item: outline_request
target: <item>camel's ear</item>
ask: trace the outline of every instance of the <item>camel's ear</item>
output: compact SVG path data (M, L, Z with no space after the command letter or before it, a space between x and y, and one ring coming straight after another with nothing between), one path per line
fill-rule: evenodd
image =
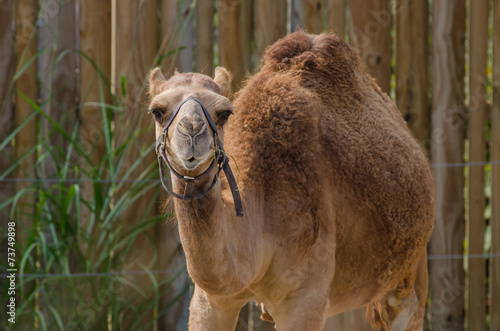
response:
M226 97L228 96L231 88L232 75L224 68L222 67L216 67L215 72L214 81L218 84L221 89L221 94Z
M158 94L160 93L162 85L166 80L162 73L160 68L156 68L151 71L149 81L149 94L153 97Z

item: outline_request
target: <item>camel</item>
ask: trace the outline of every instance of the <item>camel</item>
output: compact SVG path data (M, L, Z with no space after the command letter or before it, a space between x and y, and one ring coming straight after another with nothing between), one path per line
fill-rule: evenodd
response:
M321 330L327 317L364 306L374 328L389 330L418 330L422 328L428 281L426 247L433 228L434 210L433 182L427 158L409 131L396 106L379 88L351 47L333 34L313 35L296 31L267 48L261 63L260 71L248 79L230 102L231 75L226 69L218 67L213 78L197 73L176 73L167 80L158 67L152 71L149 80L151 102L148 109L154 118L160 164L166 160L171 168L171 190L180 199L173 199L179 233L185 254L188 272L195 285L190 307L189 330L235 330L240 309L251 300L263 304L262 318L274 322L277 330ZM223 163L232 169L238 185L236 189L221 171ZM243 213L237 211L240 201Z

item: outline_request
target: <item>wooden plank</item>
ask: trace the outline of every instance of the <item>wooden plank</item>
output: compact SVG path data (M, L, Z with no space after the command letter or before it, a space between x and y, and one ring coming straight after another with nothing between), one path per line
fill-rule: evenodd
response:
M179 47L178 29L180 29L179 25L177 4L178 0L162 0L160 3L161 7L160 23L161 27L160 32L160 53L162 60L160 64L165 77L169 77L174 71L176 67L176 63L178 56L177 48Z
M398 107L412 132L421 145L424 145L428 138L428 66L428 61L429 57L428 52L428 1L397 0L398 9L396 17L396 22L397 26L396 33L397 39L396 46L396 102Z
M4 73L0 77L0 142L4 142L11 133L14 128L14 116L12 102L12 93L11 84L14 72L15 63L12 30L12 5L11 1L7 1L4 6L0 6L0 72ZM12 145L9 142L1 151L0 164L0 174L2 174L12 165L13 155ZM15 189L15 184L11 182L6 182L0 181L0 201L6 201L14 195ZM3 233L7 233L8 223L10 220L10 212L11 204L0 210L0 226ZM4 234L2 237L0 249L1 250L0 257L4 263L7 262L8 254L8 242ZM4 289L8 289L7 282L7 277L0 279L0 287ZM0 324L7 325L7 320L10 316L3 314L0 317ZM6 294L0 301L4 308L8 303Z
M327 0L327 24L328 30L334 32L340 37L344 39L345 38L346 12L346 0Z
M4 6L0 6L0 72L4 73L0 78L0 142L4 142L14 129L14 117L12 99L12 90L11 85L14 74L15 63L12 24L12 18L11 5L10 1ZM9 142L2 150L2 156L0 159L0 174L2 174L11 166L13 159L13 153L12 146ZM5 201L12 196L15 191L13 183L4 182L0 182L0 201ZM7 207L4 209L0 210L0 217L6 224L9 218L9 213L10 209ZM2 246L7 242L3 239ZM6 253L6 249L1 252Z
M463 162L464 148L464 140L463 103L464 99L465 9L465 0L450 1L446 0L434 0L432 33L433 37L432 54L432 130L431 163L439 164ZM464 330L464 278L463 259L441 257L448 255L462 255L465 230L464 217L464 200L463 196L464 180L463 167L441 167L435 166L433 170L435 185L436 212L434 229L430 245L430 285L432 330Z
M20 0L14 2L15 8L15 26L16 32L15 41L17 60L16 75L20 75L15 83L16 94L15 103L14 127L19 127L35 110L24 98L28 98L31 102L38 103L37 65L35 60L28 65L30 59L36 56L38 35L37 37L36 18L38 10L37 1L33 0ZM37 152L29 150L37 144L37 129L36 118L32 118L15 137L15 158L19 159L27 155L19 164L14 172L14 178L35 178L36 173L34 167ZM15 219L17 228L16 232L17 256L21 258L28 245L28 238L34 225L34 218L36 197L34 192L27 191L18 201ZM36 307L36 299L29 300L25 299L34 288L34 284L30 282L22 282L22 290L17 292L19 302L27 302L25 309L26 314L22 320L17 319L20 329L32 329L34 324L34 311ZM18 181L16 185L16 192L29 188L33 183ZM34 270L30 268L27 272Z
M180 2L177 0L161 0L160 5L161 18L160 52L164 58L161 65L166 76L171 75L175 69L181 72L190 72L194 70L193 64L194 62L194 13L192 9L192 0L188 0Z
M115 144L116 148L124 147L124 160L118 172L118 178L125 180L133 180L140 177L146 169L156 162L155 153L151 152L145 156L140 156L155 140L154 125L144 106L147 102L146 90L148 73L153 65L158 47L157 42L157 22L156 18L157 4L156 0L148 0L140 2L132 0L121 0L118 5L113 5L113 13L115 25L113 29L113 66L114 70L112 79L121 108L115 115ZM139 265L147 265L158 270L163 270L167 261L157 260L156 247L151 238L155 237L157 227L152 227L140 233L135 238L130 250L123 262L122 272L135 271ZM156 189L151 189L143 194L137 200L129 204L119 223L122 233L127 233L135 228L140 223L146 221L158 213L154 207L147 212L148 207L155 196ZM134 284L142 289L148 297L154 297L154 285L149 277L142 276L134 278ZM125 328L134 324L137 318L132 310L125 309L121 312L124 316L120 325ZM122 296L128 301L139 304L144 298L134 301L138 291L132 287L124 286ZM117 196L122 196L138 185L134 183L123 184L121 189L117 192ZM143 315L141 325L145 325L156 318L152 309ZM142 164L135 168L133 172L128 173L139 158ZM140 134L136 132L146 130Z
M25 70L16 81L16 92L15 127L20 125L35 111L23 97L23 95L34 103L38 103L37 65L35 60L26 67L29 60L36 56L37 50L37 30L35 26L36 14L38 10L37 5L37 1L31 0L21 0L15 2L16 22L16 42L17 64L16 75L22 70ZM29 193L18 203L19 209L17 213L17 219L19 227L18 239L22 248L31 228L34 210L34 196L29 196ZM32 147L36 145L37 141L37 133L36 119L31 119L16 136L15 152L16 160L26 155ZM36 158L36 152L31 152L19 165L16 169L14 175L17 178L35 178L35 172L33 168ZM30 186L30 183L22 182L16 182L16 192L18 192Z
M194 19L193 0L185 0L181 2L182 6L178 9L180 9L180 20L181 24L180 37L180 47L182 47L182 50L180 50L178 59L179 63L178 68L180 72L191 72L195 69L193 65L194 61L194 39L195 35L194 26Z
M196 71L213 77L214 71L214 1L197 1L196 16Z
M323 1L319 0L291 0L291 30L295 31L298 29L305 29L306 32L311 33L317 34L322 32L323 28Z
M277 40L286 35L287 31L287 0L276 0L272 1L262 0L255 0L254 4L255 34L255 65L257 65L263 55L266 48Z
M492 76L493 98L491 116L491 142L490 151L491 161L498 163L491 166L492 190L491 201L492 211L490 223L491 225L491 254L495 256L490 258L490 296L491 300L490 311L490 330L500 330L500 299L500 203L500 163L500 130L500 31L500 0L493 0L493 71Z
M384 93L390 94L391 68L391 28L392 16L390 8L391 0L374 0L369 2L361 0L349 0L350 16L350 44L353 46L364 61L369 72L376 80Z
M111 52L111 1L79 0L79 30L80 50L86 56L80 56L77 60L79 64L79 84L77 93L81 96L79 103L80 137L83 147L91 160L90 164L82 159L82 172L81 195L82 199L90 204L94 201L94 183L85 179L93 179L85 173L90 173L100 166L105 157L106 149L101 105L111 103ZM96 238L95 232L98 228L92 220L99 217L93 213L83 202L80 208L81 212L80 231L88 233L91 238ZM93 325L95 329L107 329L107 309L102 309L95 314ZM87 247L87 242L81 240L80 249L85 252L94 250ZM100 255L100 249L92 255L87 257L91 264ZM107 169L106 162L101 167ZM94 295L89 292L88 296Z
M470 70L469 85L469 102L470 112L468 129L469 149L469 162L484 162L486 158L486 123L485 119L486 93L487 84L486 71L488 40L488 0L477 0L470 3L470 47L469 66ZM468 197L469 203L468 254L484 254L484 245L485 223L484 213L485 209L485 170L483 166L470 166L469 171L469 192ZM486 329L486 267L484 258L469 258L468 269L469 284L468 307L468 329L481 331Z
M229 0L220 0L218 7L219 24L218 28L219 34L218 44L219 48L219 65L224 66L232 72L233 76L232 86L233 91L237 90L244 78L251 68L251 25L252 21L251 12L251 1Z
M344 313L345 317L344 316L345 322L345 330L368 331L372 330L370 323L366 320L366 307L359 307L361 308Z
M343 330L345 329L345 325L344 321L345 317L345 314L340 314L338 315L332 316L327 319L323 331L334 331Z
M74 51L76 47L76 1L54 2L50 0L44 0L39 3L41 7L40 28L40 49L45 50L40 56L40 96L44 112L64 129L67 134L71 135L76 128L76 55ZM60 170L66 161L69 143L61 133L57 132L47 119L41 117L40 122L41 137L48 137L48 144L42 145L42 154L48 154L38 168L38 174L40 178L60 178ZM40 306L49 327L57 324L48 308L49 304L57 310L64 322L68 322L75 305L77 305L75 298L64 294L70 288L65 286L67 283L49 283L44 286L40 298ZM74 252L70 250L68 259L70 271L77 272L77 267ZM56 185L52 182L44 182L43 186L45 191L53 192L55 196L62 194L62 192L55 192ZM48 242L53 242L52 234L45 225L42 229ZM70 226L77 227L76 217ZM74 178L73 173L69 172L67 178ZM42 269L47 266L42 262Z
M68 0L63 3L49 0L42 0L41 5L40 49L46 50L40 56L40 78L41 82L40 93L44 111L49 116L71 135L75 127L76 119L76 55L73 51L76 47L76 19L75 0ZM40 176L47 177L57 176L57 167L65 162L66 154L57 155L54 151L42 165ZM49 146L58 148L62 151L67 151L68 143L60 133L52 132L49 137ZM48 120L41 118L41 136L47 136L53 127Z
M86 58L81 57L80 61L81 65L80 72L80 85L82 101L80 115L81 126L80 135L85 146L90 152L90 156L93 164L99 164L103 157L105 150L104 141L102 137L102 118L101 107L93 105L88 105L88 103L110 103L110 98L109 91L105 84L104 79L109 82L111 70L111 2L105 1L82 0L80 3L80 49L86 56L93 60L100 71L100 75ZM100 95L100 85L104 92L104 96L102 101Z
M188 310L190 298L190 293L187 289L191 283L185 265L186 263L177 231L177 228L170 225L166 226L159 224L155 238L158 245L158 258L167 265L161 268L172 275L180 273L164 292L161 298L160 305L160 311L168 308L158 323L159 329L168 330L187 330ZM178 57L180 53L175 50L179 47L179 35L183 27L182 21L179 20L178 9L178 0L163 0L159 2L160 22L160 51L161 56L167 55L162 62L161 65L164 75L168 78L173 72L175 67L179 67ZM161 202L164 202L169 196L163 191L160 195ZM164 213L166 211L161 207L160 212ZM169 210L173 212L173 207L171 204Z

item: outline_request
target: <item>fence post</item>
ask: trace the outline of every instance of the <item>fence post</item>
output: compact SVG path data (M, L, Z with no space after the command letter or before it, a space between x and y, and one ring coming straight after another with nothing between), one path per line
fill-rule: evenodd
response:
M230 70L233 74L232 88L235 90L240 86L245 76L251 70L251 43L252 39L251 26L252 21L251 12L251 1L229 0L220 0L218 7L219 25L218 29L219 33L219 65L223 66Z
M271 1L265 0L255 0L254 4L255 32L255 67L257 67L267 47L282 37L286 35L287 31L287 0L275 0Z
M345 32L346 19L345 15L346 7L346 0L327 0L327 24L328 30L334 32L343 39L346 37Z
M80 0L80 19L79 24L80 50L86 56L81 56L77 59L80 67L79 87L80 103L79 115L80 123L80 137L85 151L91 160L91 164L83 163L82 179L92 179L92 171L101 164L106 152L103 130L103 123L102 108L111 101L110 93L111 55L111 1ZM91 210L82 202L80 231L86 231L91 236L96 233L96 224L91 221ZM83 181L81 185L81 199L91 204L95 196L93 181ZM103 309L98 314L93 325L96 329L105 329L107 325L107 311ZM80 240L80 249L84 252L90 251L87 242ZM92 256L87 257L90 261L94 262L99 254L98 251ZM98 69L94 68L90 60L94 62ZM91 102L98 105L87 105Z
M182 72L191 72L193 68L194 31L193 22L192 0L185 1L184 7L179 8L180 1L176 0L162 0L160 3L161 20L160 39L161 37L160 51L165 58L162 64L162 67L167 78L177 69Z
M30 0L13 1L15 6L16 52L17 57L16 76L21 70L25 70L18 78L15 83L16 94L15 99L15 127L19 126L35 111L25 98L34 103L38 103L37 60L28 65L29 61L35 57L37 52L38 30L36 26L38 9L38 1ZM36 118L32 118L15 137L15 160L23 159L17 166L14 173L14 178L34 178L36 174L34 167L36 159L37 131ZM33 222L35 210L36 197L34 192L26 191L18 201L15 219L17 227L16 233L17 255L19 260L24 251L28 248L28 239L34 226ZM16 321L21 325L21 329L32 329L34 321L35 300L31 300L33 304L25 308L28 314L17 316ZM20 277L21 289L20 296L29 297L31 291L37 291L34 282L26 282ZM32 184L28 182L16 181L16 193L29 188ZM35 269L34 264L28 267ZM21 299L17 302L26 301Z
M3 74L0 77L0 142L4 142L11 133L14 128L13 124L14 118L12 102L12 93L11 84L14 72L13 68L15 67L13 42L11 1L7 1L5 5L0 7L0 70ZM13 221L10 218L10 211L11 205L7 205L4 209L0 210L0 228L2 232L0 250L1 266L6 265L8 256L8 243L6 235L9 221ZM1 151L2 155L0 158L0 175L4 173L10 166L13 160L13 153L11 144L9 142ZM7 182L0 182L0 201L6 201L14 195L15 191L15 184ZM0 303L4 308L8 303L7 290L0 297ZM8 288L7 283L7 278L0 279L0 287L4 289ZM4 313L0 318L0 324L7 324L7 319L10 317ZM7 178L13 177L9 175Z
M44 51L40 56L40 94L44 112L70 136L77 127L76 122L76 52L76 15L75 0L68 0L63 3L44 0L40 2L40 49ZM50 178L61 178L58 170L65 163L70 144L60 132L54 130L53 125L46 119L42 117L40 121L41 137L47 137L49 143L42 145L42 154L47 155L39 168L39 177L43 179ZM51 306L57 309L64 321L68 321L75 306L79 303L74 297L66 295L69 285L65 280L61 282L48 282L42 287L40 295L40 307L49 327L56 325L56 321L47 307ZM68 250L67 261L71 272L77 271L76 253L72 250ZM41 225L41 229L49 242L54 240L47 221L43 216L44 221ZM42 183L45 192L52 192L58 184L50 183ZM70 225L74 230L78 225L75 218ZM74 172L69 172L67 178L74 178ZM61 187L70 187L65 182ZM55 196L64 194L66 192L60 192ZM48 264L42 264L43 269ZM61 220L54 220L57 224ZM53 211L56 207L50 206ZM71 160L75 159L74 154ZM70 240L78 239L74 237Z
M296 31L298 29L305 29L307 33L312 33L317 34L323 32L323 4L322 0L291 0L291 23L290 21L292 31Z
M432 82L432 91L433 99L431 144L432 150L431 160L435 165L433 171L435 183L436 212L434 232L431 238L431 256L462 255L465 228L464 219L464 200L463 196L464 178L462 167L439 167L439 164L463 162L464 148L464 60L465 20L465 1L433 0L433 21L432 34L433 38L432 57L433 61ZM463 258L453 259L442 258L431 260L431 269L430 285L432 330L464 330L464 281Z
M213 78L214 70L214 1L197 1L196 16L196 71L207 75ZM219 22L220 25L223 22Z
M428 61L429 57L428 50L428 1L397 0L396 21L396 102L398 107L412 132L422 146L427 140L428 136L428 127L429 123L428 118Z
M490 291L491 295L490 316L490 330L500 330L500 290L500 194L500 164L492 165L491 177L492 189L491 201L492 211L490 222L491 226L491 254L496 254L490 258ZM500 162L500 31L500 0L495 0L493 3L493 74L492 78L493 94L493 105L491 113L491 140L490 153L492 162Z
M487 60L488 36L488 14L489 0L477 0L470 3L470 51L469 106L469 123L468 128L469 150L469 162L484 162L486 158L486 128L485 113L487 94L486 64ZM485 208L485 168L481 166L470 166L469 171L469 191L468 195L469 205L469 229L468 254L484 254L484 244L485 222L484 214ZM468 308L468 326L470 330L486 330L486 262L482 257L474 258L469 257L468 266L469 285Z
M356 49L358 53L364 61L368 71L376 80L383 92L390 94L391 70L391 31L392 17L390 4L391 0L375 0L371 1L357 0L349 0L350 18L350 44Z
M141 158L141 154L155 141L154 125L146 111L146 81L149 72L154 63L157 49L157 2L153 0L139 2L131 0L121 0L113 5L114 26L112 28L112 84L117 99L121 107L121 111L115 113L114 117L115 129L115 145L117 150L125 145L123 162L118 171L118 178L125 179L150 178L143 174L151 164L155 164L156 160L154 151ZM124 260L122 272L141 270L142 264L156 269L160 269L168 261L159 259L155 261L156 251L155 235L161 228L154 225L138 234L134 239L132 246ZM151 205L155 197L156 189L150 189L129 205L120 220L121 234L131 232L138 224L146 222L157 214L156 204ZM134 278L134 283L148 295L154 297L153 283L148 275L141 275ZM121 312L124 316L121 322L123 328L131 327L137 318L132 309L125 308ZM137 296L137 290L130 286L123 286L123 297L132 302ZM153 307L142 315L140 324L145 325L149 322L154 320ZM126 183L117 194L118 198L139 184ZM133 172L127 173L139 159L142 163L135 168ZM139 131L149 127L151 128L138 136L131 138Z
M40 72L41 84L40 93L42 102L50 100L44 107L44 111L70 135L75 127L76 117L76 55L74 51L76 47L76 19L75 0L54 3L49 0L42 0L41 7L40 48L48 51L40 55ZM49 138L50 146L58 146L62 151L66 151L69 143L57 132L53 132ZM66 155L62 157L45 162L44 176L50 176L55 174L56 164L62 164ZM42 119L41 129L43 137L50 132L51 125L47 120ZM64 51L68 52L58 59Z
M182 23L184 27L181 34L180 41L180 45L184 48L180 51L178 61L179 59L179 70L182 72L192 72L194 69L193 62L194 64L194 38L195 34L194 27L194 16L193 0L185 0L181 2L185 5L180 9L180 18Z

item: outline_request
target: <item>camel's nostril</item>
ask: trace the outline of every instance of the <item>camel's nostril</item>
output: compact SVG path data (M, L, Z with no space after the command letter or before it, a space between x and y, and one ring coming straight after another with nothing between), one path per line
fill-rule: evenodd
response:
M195 157L192 157L187 161L192 162L195 160Z
M202 121L195 122L188 119L183 119L178 123L181 132L185 134L189 135L193 137L199 134L203 133L205 127L205 123Z

